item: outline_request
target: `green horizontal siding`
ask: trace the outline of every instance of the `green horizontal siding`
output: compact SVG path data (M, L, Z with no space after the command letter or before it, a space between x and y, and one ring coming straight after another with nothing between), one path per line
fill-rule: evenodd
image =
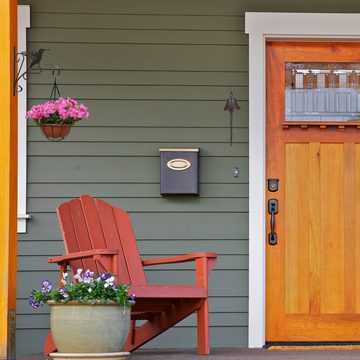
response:
M48 309L44 308L37 312L28 307L26 299L31 289L38 286L44 277L57 282L58 266L47 264L47 257L63 254L64 249L55 212L57 206L63 201L87 193L107 200L128 210L131 216L141 255L145 258L176 255L198 251L215 251L219 253L219 261L210 278L211 346L216 347L238 347L247 345L248 247L248 59L247 36L244 32L246 11L351 12L360 11L356 0L327 0L298 2L257 0L187 0L179 1L157 0L110 0L101 2L93 0L22 0L21 4L31 4L31 28L27 31L30 51L41 47L50 49L44 56L44 64L57 64L63 70L58 80L61 94L78 98L89 107L91 117L73 128L67 140L60 143L50 143L40 133L39 129L29 122L28 163L28 212L32 215L27 234L19 234L17 347L19 354L40 353L49 324ZM159 196L159 151L160 147L200 147L200 196L179 198ZM149 343L146 347L196 347L195 321L193 316ZM170 265L146 270L148 280L157 283L192 283L194 279L193 264ZM51 91L52 77L48 70L39 75L29 75L28 100L30 106L47 99ZM229 114L223 110L229 90L233 85L241 109L234 114L234 144L229 146ZM240 169L239 177L233 178L234 166Z
M210 306L212 310L212 313L233 313L231 314L240 313L247 313L248 309L248 297L214 297L214 296L210 298ZM29 315L37 316L37 314L48 314L48 310L46 307L42 307L37 311L35 315L33 310L29 307L27 299L21 299L21 298L17 300L17 311L18 315Z
M136 70L209 71L245 71L248 67L248 52L246 46L203 45L190 45L126 44L96 44L88 43L84 44L64 43L51 43L51 50L46 55L46 61L51 64L61 64L61 68L65 70L70 69L83 69L87 70L91 69L102 70ZM40 47L47 48L49 44L43 42L29 43L29 50L35 50Z
M60 152L64 156L71 156L76 153L79 156L95 156L112 157L116 156L121 157L151 157L158 156L158 148L164 148L175 147L180 148L184 146L184 143L176 142L142 143L132 142L112 142L70 141L66 142L66 146L62 145L65 143L55 143L49 148L47 141L41 138L41 141L33 142L28 154L33 157L37 156L58 157ZM217 156L218 157L248 157L248 143L235 143L230 147L224 143L212 143L186 142L186 147L192 147L201 146L201 158ZM216 187L217 191L230 192L229 188L223 188L218 184L211 184L213 191ZM92 192L97 192L103 189L92 188ZM229 137L229 133L225 134L225 138ZM155 194L159 194L157 186Z
M211 212L201 213L152 212L150 213L130 213L137 239L156 240L168 240L172 239L180 241L186 239L197 241L202 239L209 240L211 239L221 241L221 239L248 239L248 214L244 213L215 213ZM34 213L33 217L29 223L27 234L19 234L19 240L61 240L61 236L55 214L47 213Z
M229 212L246 213L248 210L248 199L238 198L201 198L194 200L193 198L175 197L166 202L161 198L156 199L152 198L112 198L110 199L104 198L104 200L123 208L130 212L146 212L153 213L155 208L157 212L177 212L175 213L192 212L196 213L201 212ZM55 208L61 203L70 199L34 198L30 198L28 201L28 206L33 209L33 213L53 213Z
M358 2L355 0L344 0L340 3L336 0L322 0L315 3L310 1L296 2L290 2L287 0L278 0L270 2L267 0L229 0L217 1L199 0L195 1L191 0L174 1L162 0L141 0L134 2L130 0L122 0L119 4L119 0L108 0L105 2L92 2L90 7L88 0L78 0L75 2L68 0L60 2L46 1L38 1L35 0L26 2L33 5L33 11L42 13L77 14L107 14L112 15L116 14L153 15L157 15L168 16L171 20L173 16L186 15L191 19L197 18L207 15L213 16L213 23L218 17L229 16L243 16L245 11L259 11L286 12L290 11L297 12L338 12L340 13L357 11ZM135 24L129 27L135 27Z
M150 124L152 128L160 128L178 127L189 128L198 127L221 128L228 127L229 123L229 119L228 112L223 111L224 101L201 101L181 100L177 101L173 100L156 100L152 101L144 100L136 100L136 106L134 106L134 100L86 100L86 104L89 108L91 112L88 120L81 122L80 127L122 127L140 128ZM248 102L239 102L241 109L234 114L234 127L240 128L244 128L248 127ZM219 137L218 140L231 150L225 139ZM40 101L31 99L29 102L31 106ZM66 146L60 143L55 146L66 148ZM73 136L71 136L68 141L73 141ZM181 140L189 142L186 138ZM181 111L178 110L181 104ZM33 121L28 121L32 125ZM162 142L168 140L164 138ZM203 151L207 150L206 146Z
M36 256L33 255L29 256L24 256L19 259L18 264L18 270L26 272L27 271L50 271L54 268L53 264L50 264L47 262L48 256ZM217 270L246 270L248 267L248 258L247 254L245 255L220 255L218 261L217 266ZM169 269L176 270L191 270L195 268L194 262L187 262L189 263L184 263L169 265L168 266L158 265L147 268L146 269L147 272L160 271L169 271ZM143 259L147 259L152 258L158 254L152 255L143 256ZM166 254L161 257L166 257L170 255Z
M132 183L128 184L118 183L103 183L79 184L51 183L41 184L37 183L31 184L30 182L29 187L30 198L46 198L50 197L57 198L65 197L72 198L78 196L79 193L86 193L91 194L96 197L109 198L113 197L115 198L119 197L122 198L126 197L137 198L149 198L159 197L159 184L136 184ZM226 187L222 184L200 184L201 198L246 198L248 195L248 184L226 184Z
M50 48L44 55L47 64L55 63L63 69L58 81L61 94L78 98L89 107L90 117L73 128L68 139L60 143L49 143L30 121L28 131L28 211L33 217L28 223L28 233L19 235L18 282L18 353L39 353L49 324L48 309L43 308L37 313L27 306L27 294L45 278L57 282L58 267L47 263L47 258L64 253L64 249L55 212L57 205L87 192L129 210L141 255L145 258L177 255L199 251L216 251L219 255L218 265L210 277L210 293L212 346L245 346L247 341L248 219L248 62L247 37L244 33L244 16L223 14L205 16L177 15L174 7L169 14L138 14L132 10L132 3L111 2L112 13L101 10L95 1L80 10L76 2L59 7L55 1L30 0L32 26L28 32L29 49ZM160 147L200 147L200 197L160 197L159 152ZM159 284L194 282L194 263L146 268L147 281ZM149 343L147 347L194 347L195 319L192 315L173 330ZM52 81L51 72L45 71L39 75L30 75L28 89L29 107L48 98ZM229 145L229 114L223 110L231 86L236 86L235 94L242 109L234 114L233 146ZM240 168L240 176L234 179L233 168ZM37 334L30 344L28 334Z
M71 130L71 137L68 141L78 141L129 142L159 142L165 140L169 142L227 142L229 138L229 130L224 128L219 129L215 128L194 128L190 130L186 128L178 128L170 130L166 128L153 128L146 124L148 126L139 129L123 128L93 128L79 126L75 127ZM233 142L248 142L248 129L235 128L233 131ZM30 127L28 133L29 141L46 141L37 127ZM158 148L155 155L159 155ZM64 149L67 146L63 145Z
M26 306L26 294L45 276L56 282L57 274L56 266L47 264L47 258L64 252L54 210L59 203L84 192L99 196L130 211L141 252L144 258L175 255L193 251L218 251L220 256L211 291L211 321L219 327L232 327L238 330L233 342L246 341L247 311L246 283L247 273L247 162L247 63L246 37L243 31L243 17L220 17L214 24L213 17L163 16L84 14L55 14L53 8L46 13L36 12L36 4L32 4L32 24L28 39L30 49L41 47L52 48L46 55L47 62L61 64L63 71L59 81L61 93L84 100L89 107L91 118L72 130L68 142L53 144L48 143L32 125L29 129L29 211L33 216L26 235L21 235L19 243L19 283L27 283L19 290L18 325L18 352L40 352L42 340L30 344L25 334L30 331L44 331L48 326L47 309L42 309L39 315ZM201 147L201 198L166 199L159 197L159 148L173 146ZM168 283L173 276L180 283L193 281L193 263L168 267L156 267L146 272L149 280L158 283ZM237 95L242 108L237 114L234 133L234 147L228 147L228 114L223 111L224 98L230 86L237 86ZM29 106L48 97L52 79L45 70L41 75L29 77ZM227 274L239 279L237 272L241 272L244 284L231 294L216 284ZM185 328L194 330L194 318L179 324L176 332L181 332L183 340L179 343L172 341L173 346L192 346L193 339L183 335ZM234 165L243 169L241 178L233 179L232 172ZM224 233L217 224L218 220L233 231ZM183 225L192 231L183 234ZM224 165L228 170L225 176Z
M248 309L248 301L247 297L214 297L214 296L210 298L210 306L212 310L212 313L230 313L235 314L247 313ZM42 307L37 311L35 315L33 310L28 305L27 299L17 299L17 311L18 315L29 315L37 316L37 314L48 314L48 310L46 307Z
M139 15L134 12L129 17L129 14L121 14L121 9L116 5L117 13L109 13L107 10L106 13L97 13L90 10L87 14L81 11L81 16L78 14L64 13L61 9L61 16L52 10L49 12L43 12L44 7L37 8L32 3L32 28L43 28L50 29L52 28L65 29L69 28L74 29L111 29L112 31L120 29L129 30L182 30L203 31L207 30L211 32L220 30L223 31L239 31L244 30L245 23L244 16L220 16L217 13L216 17L203 15L199 16L169 14L166 16L148 13L144 15ZM204 10L210 6L208 2Z
M231 270L219 270L214 272L209 280L209 297L218 296L225 293L227 297L247 296L248 272L247 270L239 270L235 271ZM194 283L194 271L190 270L172 270L168 269L168 271L155 270L146 272L147 278L150 283L157 284L168 284L171 277L172 283L177 285L192 284ZM54 270L40 271L24 272L20 271L18 275L18 281L23 285L18 290L18 297L21 299L25 299L28 295L34 285L41 284L45 274L47 278L53 281L58 280L59 273L55 266L53 266Z
M29 182L37 182L41 183L54 182L82 182L86 183L91 182L133 182L137 183L158 182L160 178L159 163L159 157L154 156L149 158L137 157L132 157L128 159L121 157L81 157L75 156L66 158L60 156L55 159L44 156L40 157L34 157L30 156L28 160L28 176ZM248 178L248 159L240 157L238 159L221 157L201 158L200 175L203 183L212 183L217 182L226 183L247 182ZM238 178L233 177L233 166L238 166L241 170ZM109 134L115 137L114 133L109 132ZM92 136L97 136L95 130ZM100 136L103 129L99 130Z
M138 30L103 29L100 31L97 29L78 29L75 33L73 29L48 29L45 33L41 27L32 30L31 34L28 38L28 43L47 42L53 44L54 42L61 43L90 43L113 44L180 44L217 45L221 44L226 45L247 45L247 35L238 31L201 31L159 30Z
M70 84L77 85L86 85L93 84L94 86L103 85L125 85L129 86L160 85L168 86L170 85L191 87L192 86L248 86L248 73L245 71L232 71L221 72L199 71L183 71L179 72L173 71L153 71L145 70L141 71L111 70L82 70L84 69L73 70L69 69L61 73L61 76L58 80L61 86ZM29 85L38 84L45 84L51 82L52 78L50 73L44 71L40 74L30 74L28 80ZM108 103L107 107L115 105ZM208 109L205 106L204 110Z
M244 11L354 12L359 10L356 0L329 0L293 2L286 0L222 0L184 0L180 1L152 0L127 1L123 0L92 1L86 0L22 0L21 4L31 4L31 27L28 31L29 49L50 48L44 56L44 64L57 64L63 70L58 80L61 94L78 98L89 107L91 117L73 128L68 139L60 143L49 143L29 121L28 164L28 212L32 215L27 234L19 234L17 344L18 354L40 353L49 325L48 308L35 312L27 305L27 295L45 278L58 282L58 266L47 264L47 257L63 254L64 249L55 212L56 207L63 201L86 193L103 198L130 211L141 255L145 258L176 255L197 251L215 251L219 253L219 261L210 278L211 346L216 347L238 347L247 345L248 277L248 51ZM200 197L160 197L159 152L160 147L200 147ZM193 316L145 345L149 347L196 347L195 321ZM156 266L146 271L148 280L157 283L188 283L194 281L192 264ZM47 99L51 90L52 79L50 71L44 71L41 75L29 75L28 100L30 106ZM234 145L229 145L229 114L223 110L230 89L233 85L241 109L234 113ZM233 167L240 168L240 177L233 178Z
M210 320L213 323L218 327L223 327L227 326L232 327L243 327L247 326L247 321L248 321L246 313L212 313ZM17 325L19 329L34 329L34 323L33 319L34 315L19 315L17 319ZM41 329L47 328L49 319L49 316L44 314L45 315L37 315L36 328ZM192 316L180 322L177 326L181 328L187 328L196 326L196 317Z
M138 246L143 257L151 258L156 257L168 256L168 246L171 247L172 253L174 255L180 255L189 252L201 252L207 249L211 248L211 250L218 253L221 257L231 255L235 255L248 256L248 241L236 239L219 241L220 239L213 240L205 239L195 241L191 240L185 240L179 241L175 239L164 239L162 240L138 240ZM19 264L23 261L22 258L28 257L28 261L32 261L33 257L43 256L44 264L39 264L36 266L46 266L47 258L63 252L64 248L63 242L60 240L46 241L35 241L29 242L22 239L19 244L18 254L22 257L19 258ZM244 265L245 258L243 256L242 260Z
M164 347L164 344L171 344L171 348L192 348L196 347L196 327L173 327L144 346L148 348L155 348ZM226 345L229 347L239 347L238 340L242 338L244 342L247 343L247 326L237 327L219 326L213 325L210 330L211 343L213 347L224 347L224 339L226 339ZM34 329L18 329L17 334L17 343L19 343L26 348L26 353L33 354L39 353L39 343L36 339L45 339L49 331L46 329Z
M144 99L151 100L182 100L203 101L220 100L228 90L228 86L217 87L187 86L152 86L148 86L110 85L97 85L96 87L85 85L63 85L61 89L63 93L76 98L80 98L83 100L91 100L95 99L100 100L140 100ZM43 99L49 96L49 84L35 84L29 88L29 96L34 99ZM248 100L248 89L242 86L237 92L240 101Z

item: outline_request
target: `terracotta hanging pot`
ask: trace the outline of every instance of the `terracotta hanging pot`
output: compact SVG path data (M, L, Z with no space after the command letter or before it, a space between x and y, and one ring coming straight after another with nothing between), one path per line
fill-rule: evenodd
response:
M41 130L44 136L48 139L52 141L60 141L66 138L70 131L72 126L72 124L39 124Z

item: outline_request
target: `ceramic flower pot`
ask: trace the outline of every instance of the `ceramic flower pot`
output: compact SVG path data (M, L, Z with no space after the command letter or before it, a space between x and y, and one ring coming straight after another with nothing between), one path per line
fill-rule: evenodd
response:
M66 138L70 131L72 126L72 124L39 124L40 128L42 132L45 137L52 141L60 141Z
M52 336L58 351L62 353L102 353L121 352L124 344L128 336L130 325L130 309L116 303L106 304L89 304L69 303L65 304L49 301L51 312L51 330Z

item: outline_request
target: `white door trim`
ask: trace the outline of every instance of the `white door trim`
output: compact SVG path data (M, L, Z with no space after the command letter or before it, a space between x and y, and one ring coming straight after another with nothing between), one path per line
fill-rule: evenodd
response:
M26 120L27 100L27 80L23 78L19 79L19 84L22 88L22 91L18 93L18 208L17 212L18 216L17 223L17 233L26 233L26 222L30 215L26 214L27 206L27 124L28 120ZM30 26L30 5L18 5L18 47L17 52L27 51L27 41L26 43L27 35L26 31Z
M266 131L265 92L266 88L265 75L265 42L270 39L299 40L314 40L318 39L325 40L360 40L360 14L325 14L303 13L250 13L245 13L245 31L249 36L249 316L248 347L253 348L262 347L265 343L265 243L266 233L265 217L266 155Z

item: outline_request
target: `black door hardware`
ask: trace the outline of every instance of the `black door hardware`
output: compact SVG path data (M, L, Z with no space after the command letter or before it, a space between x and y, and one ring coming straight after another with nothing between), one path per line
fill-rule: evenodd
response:
M278 200L276 199L272 199L268 200L268 213L271 214L270 223L270 231L271 231L268 236L268 241L270 245L276 245L277 243L277 234L275 231L275 216L278 212Z
M270 179L266 180L268 181L268 189L270 192L274 192L278 191L278 185L279 179Z

